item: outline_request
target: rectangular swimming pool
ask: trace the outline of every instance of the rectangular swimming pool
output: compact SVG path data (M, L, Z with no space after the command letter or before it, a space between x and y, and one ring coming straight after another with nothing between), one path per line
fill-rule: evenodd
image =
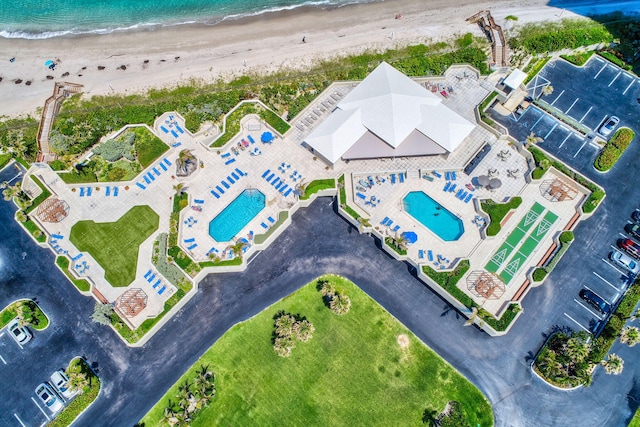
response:
M219 242L226 242L230 241L265 207L265 195L257 189L246 189L239 195L219 214L209 223L209 233L212 238Z
M406 212L439 237L445 241L455 241L459 239L464 232L464 226L461 220L425 193L421 191L409 192L404 198L403 202Z

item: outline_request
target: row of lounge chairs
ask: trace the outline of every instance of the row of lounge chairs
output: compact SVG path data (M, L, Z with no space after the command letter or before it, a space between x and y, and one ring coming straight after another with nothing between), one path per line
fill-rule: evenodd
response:
M293 188L288 186L283 180L269 169L267 169L261 176L268 182L285 197L287 197L293 192Z
M146 186L140 182L136 182L136 185L140 188L144 190L150 184L155 181L156 177L160 176L161 174L160 170L158 169L158 165L164 172L168 171L168 167L173 164L165 157L157 165L152 167L150 171L149 171L143 176Z
M381 222L380 224L389 228L391 232L396 233L400 230L401 226L396 224L392 229L391 227L394 223L395 222L391 219L387 217L385 217Z
M175 119L173 115L170 115L169 118L164 121L166 125L161 125L160 128L163 132L167 134L171 133L174 138L178 138L179 136L178 131L180 134L184 134L184 130L178 123Z
M108 197L111 195L113 195L113 197L117 197L119 193L119 191L118 187L115 186L111 187L107 186L105 190L105 196Z
M162 283L162 279L158 276L150 269L145 273L144 277L150 285L152 282L152 288L159 294L157 295L162 295L165 291L167 286Z
M220 185L216 185L214 189L210 190L210 193L218 199L225 193L225 189L227 190L237 181L248 174L238 168L234 168L236 169L230 173L227 177L220 182Z
M458 199L462 200L466 203L469 203L473 197L473 193L465 190L460 187L455 195ZM447 181L443 189L444 192L449 192L453 193L457 189L457 184L450 181Z
M265 229L268 229L275 224L275 220L270 216L269 215L267 219L269 223L269 225L267 225L263 220L260 225Z
M86 197L84 196L90 197L92 193L92 188L90 187L80 187L79 191L80 197Z
M58 245L57 240L51 240L50 243L51 247L59 254L66 254L69 252Z

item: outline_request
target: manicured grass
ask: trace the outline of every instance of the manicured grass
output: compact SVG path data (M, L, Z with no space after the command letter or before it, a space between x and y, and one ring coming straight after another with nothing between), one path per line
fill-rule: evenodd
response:
M303 193L300 197L301 200L305 200L309 198L313 194L317 193L319 191L326 189L331 189L335 188L335 179L331 178L327 179L321 179L315 180L309 183L305 188L304 195Z
M484 395L351 282L335 276L328 276L338 289L352 300L349 314L337 316L326 307L314 281L250 319L233 327L203 355L148 413L141 422L148 426L162 425L162 414L169 398L175 401L178 385L186 378L193 378L196 370L203 364L216 374L216 396L210 406L204 409L190 425L197 426L224 425L293 425L316 426L393 425L420 425L424 410L428 408L441 412L449 400L460 401L469 425L489 426L493 424L492 410ZM289 358L277 357L272 344L273 316L281 310L305 316L316 327L311 341L297 344ZM397 342L400 334L409 336L409 346L403 350Z
M70 234L70 240L80 251L89 252L105 271L105 278L113 287L121 287L128 286L135 278L135 272L137 263L139 247L151 234L157 230L159 222L159 217L149 206L135 206L115 222L107 223L97 223L91 220L80 221L73 225Z
M164 153L169 150L169 147L164 143L155 135L150 132L146 127L135 127L137 128L130 129L136 134L136 138L134 144L137 156L137 160L144 169L151 164Z
M78 395L67 405L63 411L56 416L57 417L46 425L49 427L65 427L71 425L74 420L88 407L93 403L98 396L100 390L101 384L100 380L82 358L77 358L71 361L68 369L72 372L81 372L87 375L89 382L88 386L83 389L82 393Z
M585 64L588 60L594 53L594 51L586 51L588 52L576 53L575 53L571 55L561 55L561 59L562 58L573 64L577 66L581 66Z
M604 172L610 170L624 153L636 135L630 128L619 128L614 135L607 143L597 156L594 162L594 167L598 170Z
M502 228L500 223L510 210L515 209L522 203L522 198L515 196L509 202L501 204L489 200L481 203L482 208L490 217L490 223L486 230L487 236L494 236L498 234Z
M51 193L44 185L40 180L40 179L33 175L29 176L42 190L41 194L32 200L32 205L26 209L25 208L25 213L29 214L31 212L38 207L40 203L47 199L51 194Z
M90 285L88 281L84 279L76 279L69 271L69 267L70 263L69 259L65 256L57 256L55 262L62 270L67 277L80 291L87 292L90 290Z
M634 415L628 427L640 427L640 409L638 409Z
M338 178L338 182L340 185L340 195L339 193L340 206L352 217L356 220L359 220L360 215L347 204L347 200L346 191L344 187L344 175L342 175Z
M43 330L48 326L49 320L37 304L31 300L19 300L4 308L0 313L0 329L4 328L10 321L17 317L19 313L27 310L31 312L33 316L29 319L27 318L23 319L27 322L28 326L36 330Z
M5 154L0 154L0 169L4 168L10 161L12 158L12 154L10 153L3 153Z

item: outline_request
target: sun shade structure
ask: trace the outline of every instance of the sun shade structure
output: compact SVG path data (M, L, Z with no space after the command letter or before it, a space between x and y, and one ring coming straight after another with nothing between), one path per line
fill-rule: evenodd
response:
M68 204L66 201L55 198L49 198L39 206L36 212L36 215L41 221L46 222L56 223L61 221L67 217L70 209Z
M341 159L353 159L446 154L454 151L476 126L441 103L442 99L388 64L383 62L339 103L335 111L305 139L305 144L331 164Z
M125 291L116 301L115 308L127 317L134 317L142 311L146 307L148 298L146 293L141 288L135 288Z
M467 289L478 297L492 300L499 299L504 293L506 289L505 284L494 275L484 271L478 270L480 271L474 271L469 274L467 278Z
M264 132L261 136L261 141L266 143L267 142L271 142L274 138L273 134L270 132Z
M508 87L512 89L516 89L523 83L527 76L527 74L520 70L516 68L510 73L508 77L503 80L503 85Z

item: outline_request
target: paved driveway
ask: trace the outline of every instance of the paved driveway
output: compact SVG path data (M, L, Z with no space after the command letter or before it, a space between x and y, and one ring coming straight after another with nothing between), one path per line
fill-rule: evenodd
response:
M0 232L0 304L5 304L17 297L36 297L52 319L53 324L46 338L46 351L24 352L20 363L0 368L0 383L14 385L2 395L15 395L9 404L0 399L0 425L19 426L12 413L34 411L31 398L35 385L75 355L84 355L97 368L104 383L104 390L97 402L79 421L78 425L134 425L178 377L232 325L252 316L322 273L331 272L345 275L356 283L479 387L493 404L498 426L585 425L623 425L637 405L638 389L632 380L638 371L637 352L619 351L626 359L625 374L617 377L604 376L598 367L592 387L571 392L560 392L550 388L532 375L529 369L530 358L538 349L551 329L565 319L563 312L571 305L580 285L575 276L586 253L598 258L603 246L597 240L603 225L618 208L611 197L598 216L578 228L576 243L545 285L531 292L524 303L525 311L512 332L505 337L492 338L472 327L464 327L462 319L443 301L414 277L407 265L395 261L382 252L371 237L360 234L333 212L331 200L322 198L294 215L292 224L271 248L256 257L245 272L210 276L202 282L197 296L143 348L131 349L123 345L109 329L87 322L93 305L90 299L80 296L54 267L51 253L36 247L11 219L14 209L11 204L0 203L0 219L5 225Z

